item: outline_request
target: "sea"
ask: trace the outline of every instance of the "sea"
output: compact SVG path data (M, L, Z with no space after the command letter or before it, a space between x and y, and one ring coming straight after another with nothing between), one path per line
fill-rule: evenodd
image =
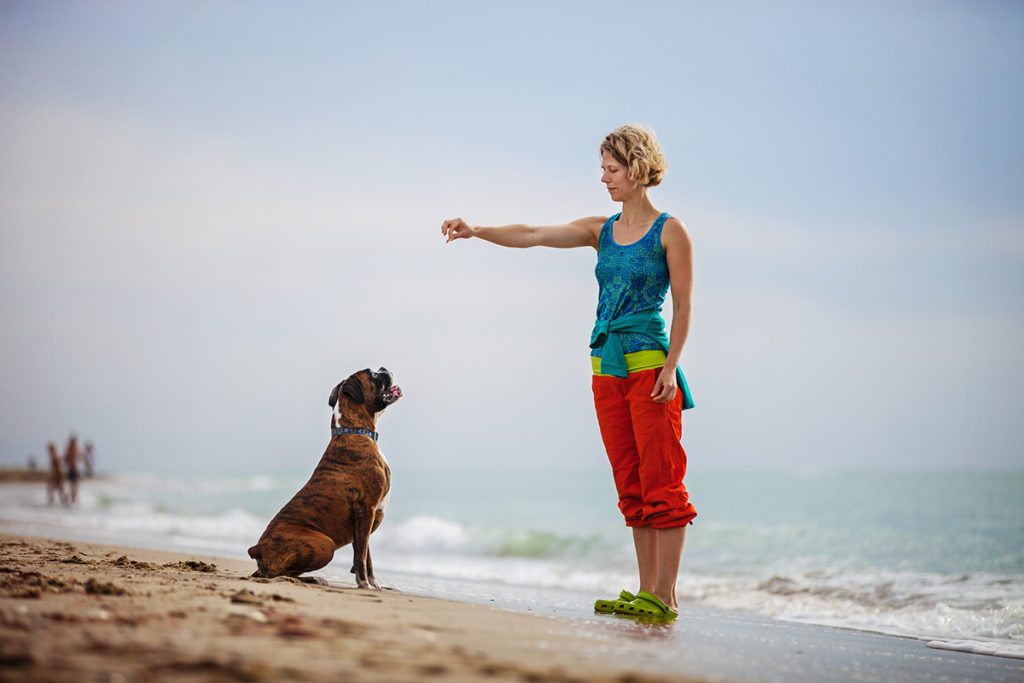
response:
M832 626L921 639L948 649L1024 659L1024 472L935 471L931 472L691 471L686 483L699 515L688 532L677 588L680 604L749 613L780 621ZM495 468L478 470L395 472L385 521L370 540L374 566L381 585L409 592L533 612L593 619L592 600L638 588L632 539L619 514L609 471L520 470ZM0 488L0 520L7 531L244 559L276 511L304 484L313 466L303 472L223 475L106 474L83 482L78 503L73 507L48 506L43 485L8 484ZM344 547L318 575L333 583L352 585L350 549Z

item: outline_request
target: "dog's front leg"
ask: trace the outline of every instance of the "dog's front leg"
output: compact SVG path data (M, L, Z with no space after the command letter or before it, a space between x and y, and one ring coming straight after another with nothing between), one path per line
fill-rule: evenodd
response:
M365 509L355 506L352 513L353 527L353 563L352 572L355 576L358 588L372 588L367 579L368 569L368 544L373 518ZM372 586L377 589L380 586Z
M367 581L374 589L380 590L380 585L376 580L374 574L369 546L367 540L366 555Z

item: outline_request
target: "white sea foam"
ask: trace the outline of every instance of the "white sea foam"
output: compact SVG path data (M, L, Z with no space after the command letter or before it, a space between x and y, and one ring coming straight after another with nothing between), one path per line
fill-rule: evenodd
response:
M932 639L989 639L1006 644L1024 643L1024 577L1009 577L985 574L958 576L903 572L816 571L785 576L775 575L763 580L747 575L680 576L679 598L695 603L723 609L747 611L782 620L857 629L893 635Z
M985 642L973 640L955 640L947 641L935 640L927 642L927 646L931 648L994 656L1024 659L1024 643L992 642Z
M148 491L147 486L155 486L159 483L144 476L114 481L89 481L81 490L77 504L71 507L46 505L44 492L37 486L6 486L4 499L0 504L0 520L70 529L83 538L114 542L138 543L143 541L152 546L169 545L213 549L231 549L256 540L268 521L241 508L231 508L211 514L184 514L167 510L164 505L150 503L133 494ZM170 497L187 489L176 490L174 482L159 481L160 490ZM251 490L241 484L234 490Z
M435 550L464 551L467 547L469 538L464 528L458 523L435 516L416 516L381 529L377 533L375 540L386 547L392 546L412 551Z
M259 536L266 523L243 510L234 509L214 516L185 516L145 510L138 510L136 506L125 506L118 512L125 512L124 516L102 519L102 527L113 532L124 531L176 537L204 539L222 541L226 543L241 542Z

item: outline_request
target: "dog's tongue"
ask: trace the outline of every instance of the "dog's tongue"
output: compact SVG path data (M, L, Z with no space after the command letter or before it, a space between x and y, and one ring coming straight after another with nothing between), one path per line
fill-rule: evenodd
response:
M387 392L386 397L389 402L393 402L397 400L402 397L402 391L400 387L394 384L391 389Z

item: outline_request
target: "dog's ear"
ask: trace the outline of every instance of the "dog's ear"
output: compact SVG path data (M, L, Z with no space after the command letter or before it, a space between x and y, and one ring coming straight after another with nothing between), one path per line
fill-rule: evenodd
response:
M350 398L357 403L361 404L365 403L365 397L362 384L358 378L354 376L345 380L341 385L341 389L342 393Z
M336 404L338 399L339 390L341 387L340 383L335 386L331 393L329 397L329 407L333 408Z

